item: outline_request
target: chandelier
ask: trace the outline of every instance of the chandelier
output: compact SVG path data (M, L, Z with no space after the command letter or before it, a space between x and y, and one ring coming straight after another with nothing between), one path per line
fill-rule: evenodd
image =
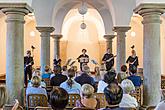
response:
M80 26L80 28L84 30L84 28L85 30L87 26L86 25L84 22L84 16L87 12L88 11L87 2L86 4L85 0L82 0L82 4L81 5L78 9L78 11L82 16L82 22Z

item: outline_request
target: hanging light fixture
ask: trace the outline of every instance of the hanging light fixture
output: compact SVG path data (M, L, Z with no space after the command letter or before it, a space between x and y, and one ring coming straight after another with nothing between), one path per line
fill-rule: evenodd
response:
M82 4L81 5L78 9L78 11L82 16L82 22L80 26L80 28L84 30L84 28L85 30L87 26L84 22L84 16L87 12L88 11L87 2L86 4L85 0L82 0Z

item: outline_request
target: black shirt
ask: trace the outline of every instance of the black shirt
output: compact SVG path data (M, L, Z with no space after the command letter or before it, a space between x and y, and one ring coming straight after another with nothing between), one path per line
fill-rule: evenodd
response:
M51 84L51 86L61 86L59 85L67 80L67 76L63 75L60 73L59 74L55 74L55 76L51 78L50 82Z

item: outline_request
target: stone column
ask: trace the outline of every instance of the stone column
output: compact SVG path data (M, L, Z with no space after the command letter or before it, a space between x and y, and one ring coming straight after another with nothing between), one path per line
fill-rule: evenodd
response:
M117 26L113 28L113 31L117 32L117 51L116 66L116 71L119 72L120 72L120 68L124 63L125 65L126 59L126 43L125 42L126 32L130 29L132 28L128 26L124 27L125 26L121 27L123 26Z
M3 13L7 16L6 20L7 26L6 46L6 85L9 98L8 103L13 103L11 102L15 100L13 99L18 99L21 105L23 104L24 98L24 22L25 24L24 16L29 13L33 11L32 10L27 4L23 3L0 3L0 8Z
M60 40L62 37L62 35L58 34L60 35L57 34L55 35L51 35L51 36L54 40L54 60L56 57L56 55L59 59L60 57Z
M115 35L104 35L104 37L106 40L106 48L110 48L110 53L112 53L112 44L113 40L115 37Z
M50 65L50 33L51 33L55 30L54 27L36 27L37 30L41 33L40 38L41 36L41 44L40 59L41 69L41 73L42 73L46 72L44 71L44 67L47 65Z
M140 14L143 18L142 25L143 23L143 59L144 85L144 104L147 105L154 105L158 104L159 101L160 103L161 94L160 96L161 74L161 69L160 44L160 23L161 25L160 15L164 13L165 11L165 4L141 4L133 11L136 13Z

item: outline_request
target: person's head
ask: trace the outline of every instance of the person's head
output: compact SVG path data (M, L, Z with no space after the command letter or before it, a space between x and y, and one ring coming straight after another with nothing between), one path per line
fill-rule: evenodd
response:
M39 87L41 83L41 79L37 76L33 76L31 82L33 87Z
M67 71L67 66L63 66L62 69L62 71Z
M97 65L94 69L95 72L98 77L100 74L100 69Z
M107 53L110 53L110 48L107 48Z
M5 87L4 86L0 86L0 109L3 108L4 104L5 105L7 101L7 92Z
M106 100L107 101L109 105L116 105L120 103L122 98L123 94L122 88L115 83L113 83L109 84L104 90L104 93Z
M121 71L124 72L128 71L127 70L127 66L126 65L122 65L121 67Z
M82 71L86 73L89 73L90 71L90 69L88 65L85 65L82 67Z
M82 53L84 54L88 51L86 49L82 49Z
M61 66L57 65L55 66L54 67L53 71L56 75L57 74L61 73Z
M74 83L72 79L75 75L75 72L73 68L70 68L68 71L68 75L69 79L67 80L67 84L68 84L71 89L72 87L72 86Z
M33 76L39 76L37 77L41 78L41 72L39 70L35 70L32 75Z
M161 101L165 101L165 89L161 89L160 92L161 90Z
M89 98L91 98L92 97L94 93L94 89L93 86L92 86L89 84L83 84L81 88L82 93L82 97Z
M27 50L27 56L31 56L31 51L29 50Z
M69 98L69 93L68 95L67 91L62 88L58 87L54 87L50 94L50 104L53 109L54 110L61 110L65 109L66 105L67 106Z
M130 65L129 70L132 74L135 74L137 71L137 67L133 65Z
M131 53L133 56L136 56L136 51L134 50L132 50Z
M47 65L44 67L45 71L45 72L49 72L50 71L50 67L51 66Z
M103 79L105 83L109 84L113 82L115 82L116 73L115 72L111 72L109 71L104 75L104 79Z
M135 91L135 87L131 80L127 79L124 79L121 83L121 87L123 90L124 95L125 94L129 94L133 91Z

